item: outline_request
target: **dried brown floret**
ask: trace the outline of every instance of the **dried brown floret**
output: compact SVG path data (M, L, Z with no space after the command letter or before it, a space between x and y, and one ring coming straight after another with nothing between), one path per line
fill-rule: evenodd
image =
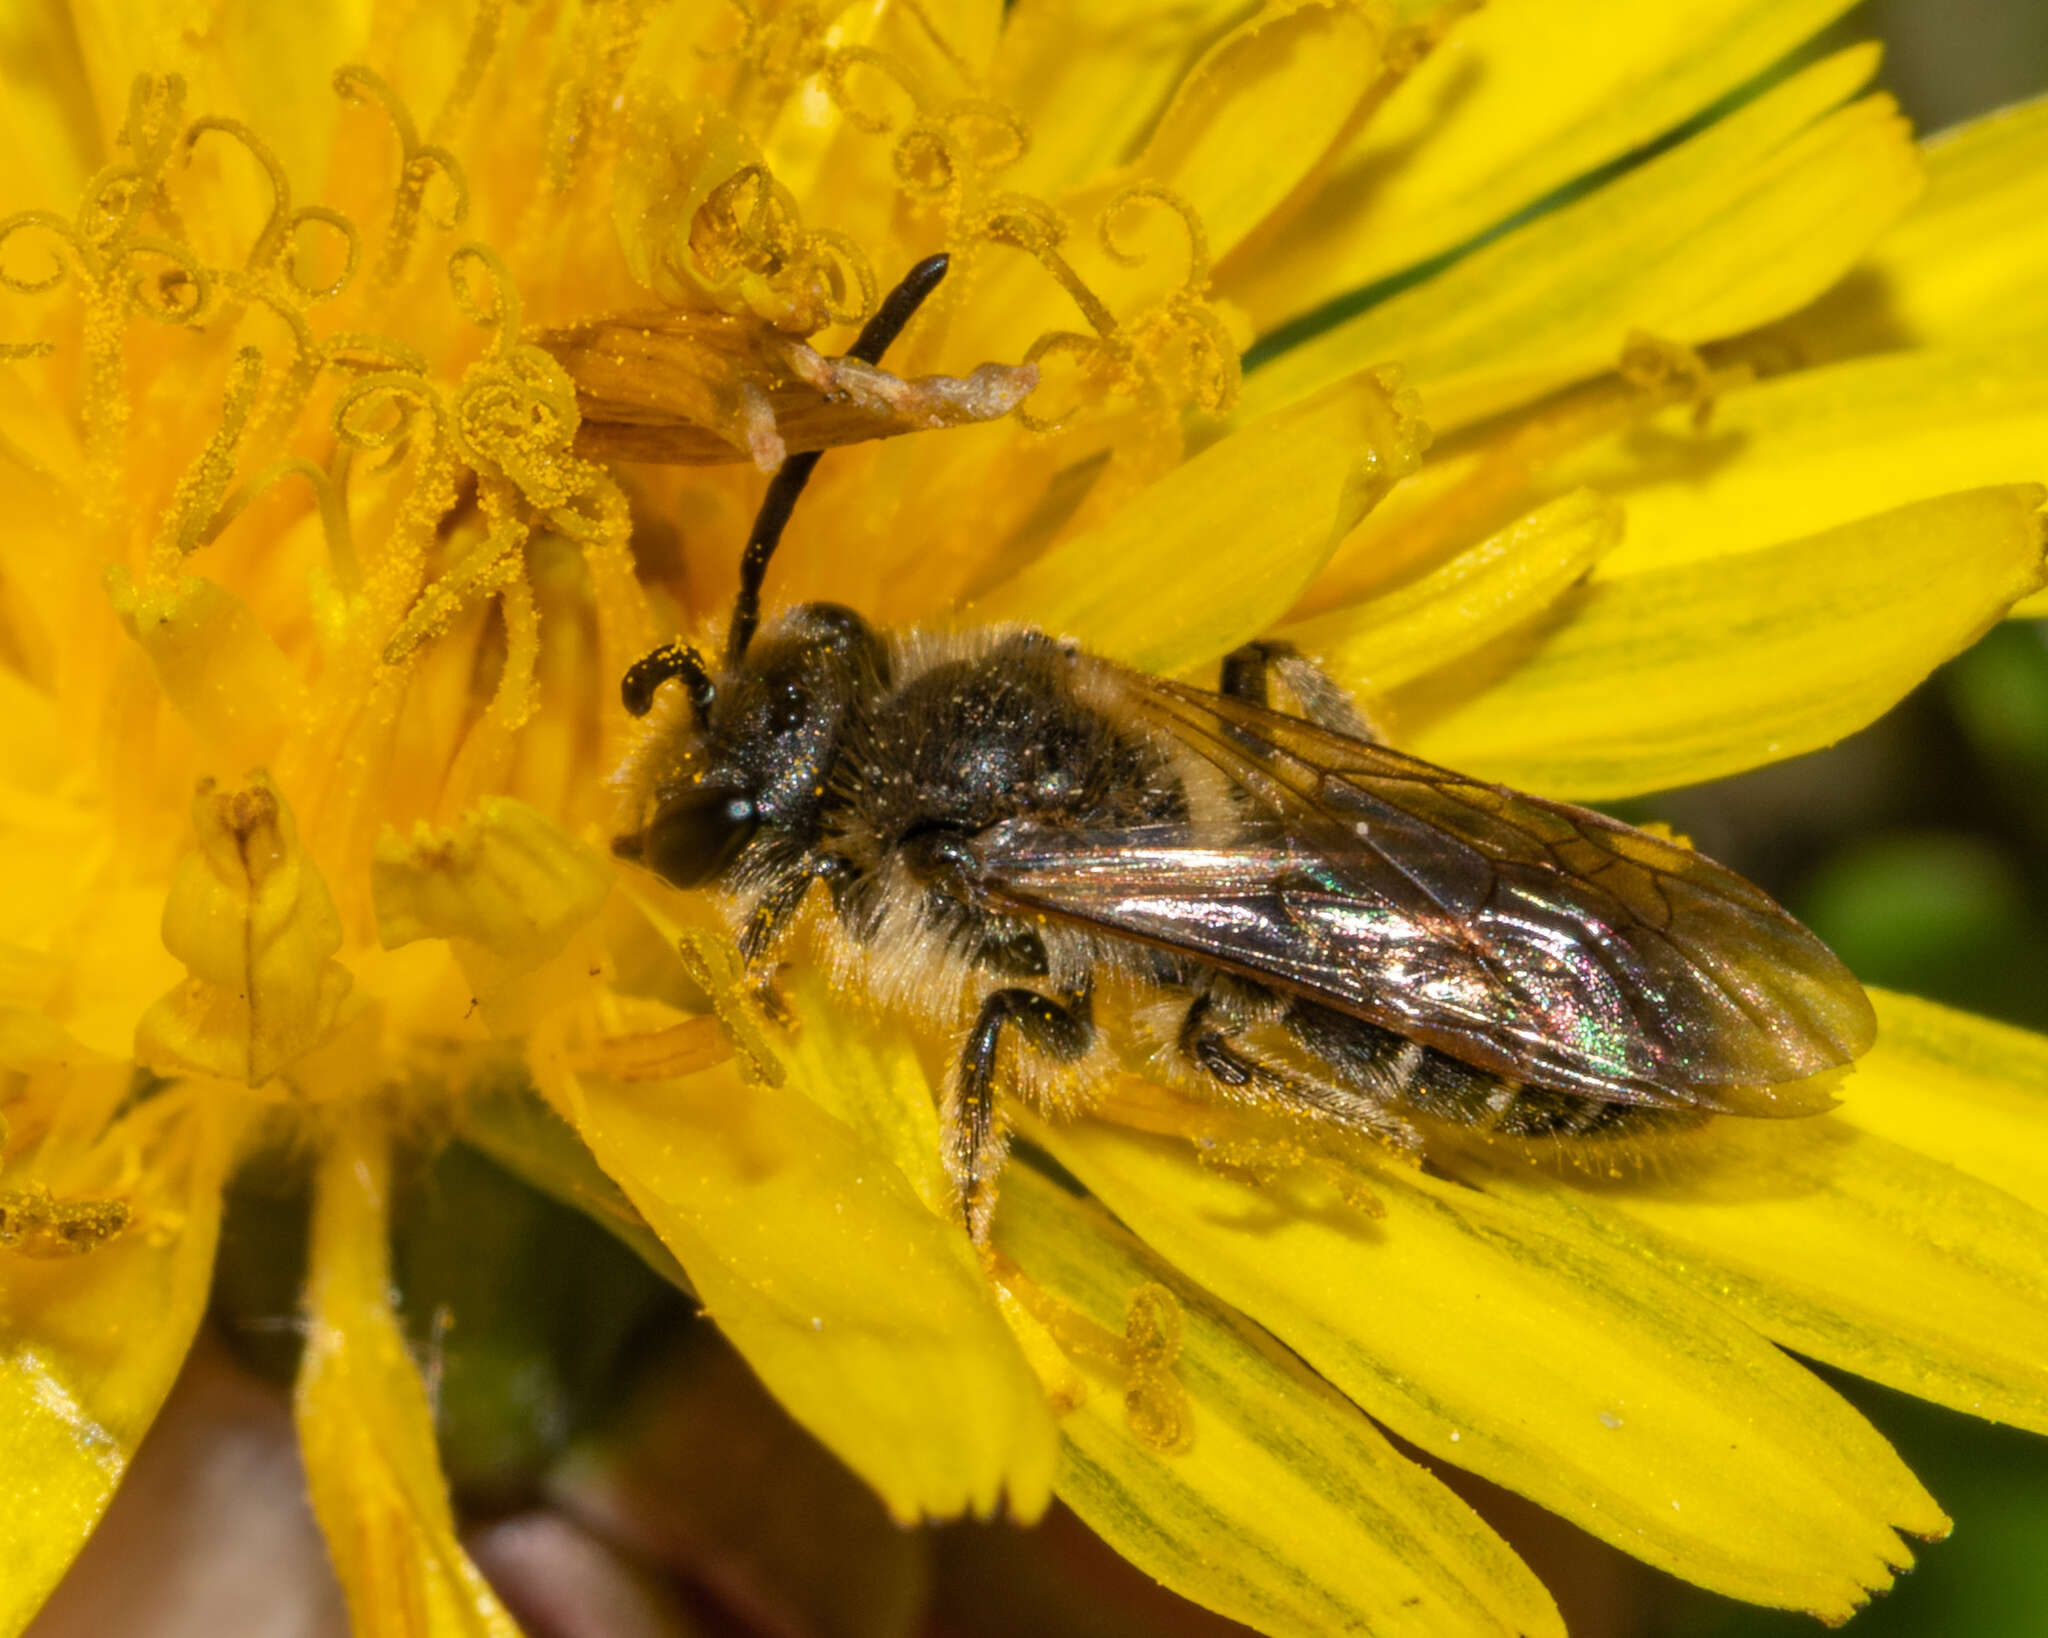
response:
M747 459L770 471L788 454L998 418L1014 409L1038 383L1036 366L986 363L964 378L939 375L905 379L854 360L831 358L754 317L673 310L607 319L542 335L539 342L563 364L576 384L581 423L575 449L586 458L638 460L669 464L710 464Z

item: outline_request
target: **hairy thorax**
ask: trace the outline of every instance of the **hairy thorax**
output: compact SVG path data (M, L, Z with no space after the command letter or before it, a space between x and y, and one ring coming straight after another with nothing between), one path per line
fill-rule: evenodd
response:
M1090 683L1103 664L1035 631L984 629L967 633L906 633L891 638L888 679L852 727L829 794L822 845L852 868L819 924L837 979L881 1008L949 1026L967 1017L990 981L1017 981L1057 995L1150 965L1140 950L1068 927L1003 915L982 905L961 860L970 839L1010 820L1055 826L1077 833L1184 821L1189 811L1188 773L1174 753L1100 701Z

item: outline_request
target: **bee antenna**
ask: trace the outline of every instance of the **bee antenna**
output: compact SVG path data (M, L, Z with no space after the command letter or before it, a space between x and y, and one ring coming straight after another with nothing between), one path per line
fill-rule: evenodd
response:
M671 642L648 653L629 667L621 681L621 697L625 710L634 717L645 717L651 709L656 691L666 681L680 679L685 683L694 715L700 726L706 723L714 689L702 659L692 647Z
M728 634L727 663L735 666L742 658L760 621L760 593L768 565L822 451L808 451L788 456L773 475L743 552L740 580ZM941 252L920 260L886 296L844 356L874 367L946 274L950 257Z

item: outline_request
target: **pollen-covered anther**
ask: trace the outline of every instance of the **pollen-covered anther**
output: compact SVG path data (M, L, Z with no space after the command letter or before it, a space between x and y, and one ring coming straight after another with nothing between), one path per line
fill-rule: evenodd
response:
M481 474L509 479L528 505L557 522L558 514L610 485L602 471L571 454L579 420L573 383L558 363L538 347L520 347L508 358L492 365L475 367L459 389L454 407L455 423L472 466ZM573 513L566 533L578 533Z
M1174 1371L1183 1342L1183 1314L1178 1298L1162 1284L1148 1283L1131 1292L1121 1336L1035 1281L1002 1251L984 1252L987 1271L1027 1352L1048 1356L1050 1350L1072 1362L1104 1367L1123 1376L1125 1420L1134 1437L1165 1455L1186 1451L1194 1439L1192 1406ZM1055 1399L1069 1410L1086 1399L1086 1383L1050 1356L1035 1359L1035 1368Z
M1306 1168L1311 1162L1311 1152L1299 1143L1277 1138L1253 1138L1240 1133L1229 1138L1203 1133L1194 1136L1197 1159L1204 1167L1222 1174L1241 1177L1263 1188L1272 1188L1289 1174Z
M353 277L360 259L360 234L349 218L326 206L292 206L289 179L273 148L242 120L210 115L192 121L181 134L180 147L189 166L200 138L214 133L240 146L260 168L272 195L269 216L246 252L240 272L226 275L226 283L238 293L277 305L296 306L330 299L340 294ZM300 231L309 224L318 224L336 235L341 252L340 266L318 282L310 282L299 262L305 248Z
M350 974L331 958L342 943L342 926L323 877L300 845L290 810L268 775L257 771L239 787L223 790L210 779L201 781L191 809L196 846L178 865L167 895L162 924L163 944L191 976L147 1010L137 1028L137 1059L162 1074L203 1073L261 1085L326 1037L334 1027L351 984Z
M123 358L128 319L137 315L167 326L195 326L212 311L217 278L183 241L175 216L165 221L162 179L183 122L185 86L179 75L138 75L131 86L128 115L115 140L127 156L103 167L88 183L72 219L47 210L28 210L0 218L0 290L33 297L72 284L81 296L83 362L77 423L84 428L93 477L87 492L88 513L101 525L125 487L122 474L130 406ZM49 241L46 254L23 270L13 239L31 233ZM7 342L6 357L35 357L50 350L42 341Z
M226 495L235 470L235 452L241 441L263 374L263 357L256 348L246 347L238 350L229 372L219 424L177 484L160 533L153 568L160 573L170 573L178 559L192 554L209 535L209 528Z
M90 1252L122 1232L131 1220L131 1208L123 1201L111 1199L67 1199L54 1196L48 1188L39 1184L18 1190L0 1190L0 1248L31 1257L60 1257Z
M759 163L742 166L708 193L691 217L687 235L689 270L706 293L728 310L744 309L791 335L809 335L829 325L860 323L873 309L879 292L872 268L857 244L842 233L805 227L794 195Z
M759 1000L734 948L698 927L670 926L677 954L690 982L710 997L722 1037L731 1047L736 1067L749 1083L782 1086L787 1074L762 1018Z
M1668 822L1657 820L1648 820L1636 827L1646 834L1688 851L1697 851L1691 835L1676 830Z
M1208 294L1212 269L1206 229L1192 203L1164 185L1141 181L1117 191L1097 215L1095 225L1101 252L1121 267L1139 269L1151 259L1133 240L1141 205L1161 206L1181 226L1186 264L1179 281L1126 318L1119 318L1062 253L1068 225L1050 206L1024 195L999 195L970 220L969 230L976 236L1024 251L1040 263L1075 303L1092 331L1052 330L1041 334L1024 353L1027 364L1065 361L1064 408L1052 413L1023 409L1019 419L1036 432L1058 431L1078 408L1115 396L1137 403L1163 422L1180 403L1191 402L1210 414L1224 414L1236 401L1241 385L1240 353L1250 336L1239 336Z
M933 114L915 119L898 136L891 158L898 185L913 200L944 203L949 210L958 212L977 183L1023 158L1029 147L1029 131L1014 111L1001 104L970 97L946 105Z
M378 107L389 122L400 148L398 177L383 247L372 280L378 290L390 289L403 273L418 230L428 187L437 176L444 180L448 194L444 206L432 215L432 225L444 231L453 229L468 215L469 191L462 165L444 145L422 142L409 109L388 82L368 66L357 64L338 69L332 82L336 94L345 102Z
M1320 1178L1345 1207L1368 1219L1383 1217L1386 1208L1368 1182L1370 1162L1391 1157L1412 1164L1419 1157L1396 1151L1373 1138L1356 1144L1343 1144L1338 1134L1303 1123L1304 1139L1269 1133L1234 1132L1226 1137L1197 1139L1197 1155L1202 1165L1221 1174L1242 1177L1277 1193L1293 1181Z
M1130 1298L1125 1327L1128 1378L1123 1396L1127 1423L1135 1437L1161 1453L1180 1454L1192 1446L1195 1430L1192 1407L1186 1392L1173 1372L1183 1341L1183 1315L1177 1298L1165 1287L1155 1283L1140 1287Z
M1202 1168L1247 1181L1278 1196L1304 1180L1323 1179L1346 1207L1368 1218L1381 1217L1386 1209L1367 1181L1375 1165L1388 1159L1414 1165L1417 1155L1392 1146L1377 1134L1344 1135L1322 1122L1268 1110L1260 1112L1188 1105L1150 1082L1127 1075L1095 1107L1096 1115L1132 1129L1180 1138L1190 1144Z
M1165 374L1177 355L1185 378L1182 390L1205 411L1220 415L1235 403L1241 384L1241 342L1209 297L1212 268L1207 231L1193 204L1171 188L1150 182L1134 184L1118 192L1103 209L1096 224L1103 251L1122 265L1137 267L1146 259L1129 245L1127 237L1133 206L1151 202L1178 218L1185 236L1186 270L1179 285L1125 325L1153 374Z
M371 377L337 406L337 429L360 447L386 447L399 441L421 407L434 412L436 440L428 470L441 463L441 435L477 479L475 501L486 531L419 593L382 648L383 663L396 666L445 628L463 603L490 593L526 600L523 550L539 523L586 547L621 547L630 528L626 500L608 471L573 453L580 417L573 380L550 352L518 341L519 305L508 271L489 247L473 244L458 249L448 263L456 300L479 326L496 333L496 346L467 371L452 400L445 405L431 387L396 374ZM526 720L525 681L508 667L501 681L499 711L503 727L516 728ZM438 492L453 467L415 488L415 500ZM365 416L383 408L395 413L397 421L375 426ZM438 515L415 503L414 517L438 529ZM485 295L472 288L476 273L485 275Z
M752 9L741 0L727 0L746 16L750 27L740 49L749 55L767 97L778 99L805 79L821 70L829 54L827 43L832 21L825 9L807 0L786 7L765 25L756 25Z

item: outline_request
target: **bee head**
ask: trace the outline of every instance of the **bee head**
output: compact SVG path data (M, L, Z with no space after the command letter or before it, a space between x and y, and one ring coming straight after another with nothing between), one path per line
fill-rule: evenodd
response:
M639 829L614 840L614 853L640 862L678 887L702 886L727 871L757 836L775 836L802 846L812 839L851 715L862 695L885 679L888 660L880 639L860 614L839 605L816 603L790 609L753 643L740 662L713 678L695 650L673 646L653 652L628 672L622 691L628 711L644 716L662 682L681 681L688 691L689 719L680 726L669 765L650 790Z
M815 839L824 798L851 710L864 685L882 677L887 663L879 639L859 614L838 605L815 603L794 607L756 640L766 568L821 452L812 449L789 456L772 477L742 555L723 669L715 678L695 649L669 643L635 663L622 681L622 701L631 715L646 716L662 683L680 680L688 690L692 729L683 734L671 767L652 788L639 830L614 840L615 854L640 861L677 886L698 886L727 872L757 835L774 835L802 847ZM845 356L873 367L948 270L944 253L920 260L878 306Z

